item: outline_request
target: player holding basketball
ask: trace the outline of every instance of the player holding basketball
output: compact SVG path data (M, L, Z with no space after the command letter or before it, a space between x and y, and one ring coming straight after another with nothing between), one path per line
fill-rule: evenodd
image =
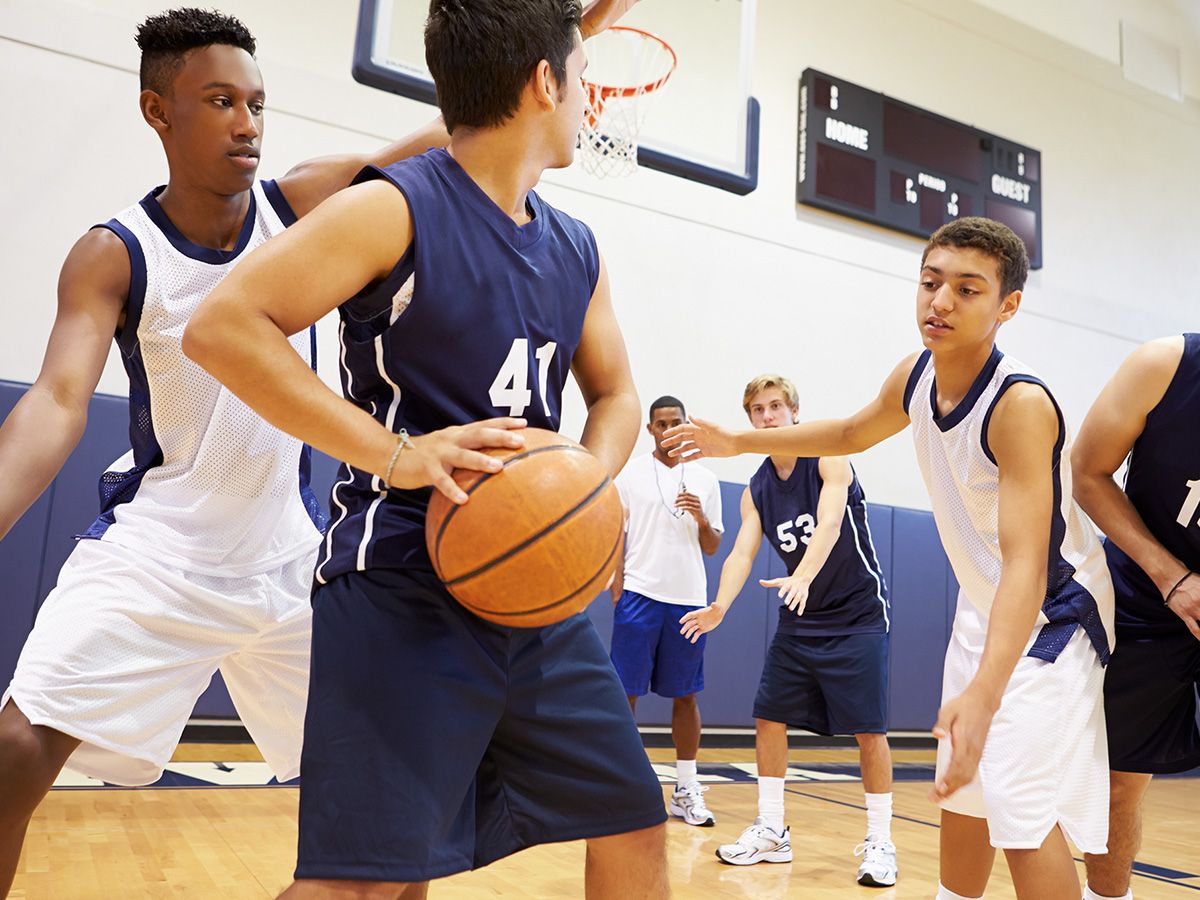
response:
M1200 418L1200 334L1192 333L1148 342L1132 353L1098 397L1085 420L1072 453L1076 499L1107 537L1105 548L1115 588L1117 641L1104 686L1111 774L1110 824L1107 855L1087 855L1088 882L1085 899L1131 898L1131 870L1141 839L1141 801L1153 775L1185 771L1200 766L1200 730L1197 725L1196 690L1200 683L1200 449L1196 429ZM1123 492L1112 477L1128 456L1129 462Z
M308 676L311 575L322 523L318 504L307 486L308 450L265 422L180 353L182 327L201 298L253 249L342 187L368 162L385 164L447 141L440 121L370 156L334 156L302 163L277 181L255 181L264 122L264 90L251 33L235 18L193 9L178 9L149 18L138 29L142 115L164 143L170 182L78 240L61 269L57 315L40 376L0 428L0 535L4 535L54 478L83 433L88 405L114 336L130 379L131 450L101 480L103 513L85 533L41 609L0 708L0 896L8 893L30 816L64 765L115 784L143 784L157 780L198 697L219 667L245 725L279 779L297 773ZM421 459L446 466L481 464L463 449L506 442L508 436L482 425L429 437L421 453L397 463L396 476L412 480ZM591 28L603 29L628 2L605 2L592 7ZM310 336L297 335L290 348L297 362L310 365Z
M741 497L741 524L733 550L725 561L714 604L684 615L682 635L694 641L719 625L745 583L765 534L790 573L787 577L760 581L765 586L779 589L779 625L766 658L754 707L760 815L734 843L718 847L717 858L732 865L792 861L790 832L784 823L784 787L788 753L786 728L790 726L829 735L854 735L858 743L868 818L867 838L855 852L864 857L857 874L859 884L888 887L897 881L896 851L891 839L892 761L887 739L889 623L887 592L869 531L864 494L849 461L841 457L801 458L779 455L765 459ZM769 373L753 379L744 390L743 407L754 429L780 428L797 422L799 396L791 380Z
M387 489L385 474L394 461L415 457L409 436L505 413L556 429L566 374L573 371L589 410L582 441L615 476L631 451L638 425L638 403L596 243L588 227L546 204L533 189L546 169L570 164L585 107L579 3L565 0L434 0L426 28L426 55L451 140L449 148L360 174L359 182L248 259L209 297L188 326L184 349L275 425L348 462L332 497L336 512L315 575L312 678L305 730L297 879L287 897L324 896L340 888L358 896L423 897L427 880L478 867L537 843L587 838L587 895L608 898L663 897L666 893L662 792L645 754L621 686L586 615L534 630L487 624L453 601L431 570L423 538L428 491ZM341 313L344 399L335 396L289 348L287 335L300 332L335 308Z
M668 811L691 825L711 827L716 821L704 802L704 788L697 779L697 757L701 736L701 721L697 695L704 687L703 656L705 642L689 642L680 635L679 626L684 611L707 603L707 583L702 555L715 554L723 532L720 485L714 473L701 466L690 466L669 456L659 442L665 430L686 420L683 403L673 396L663 396L651 403L646 431L655 439L654 451L630 461L616 481L626 513L625 553L611 588L615 606L611 658L633 710L638 697L650 691L672 699L672 737L676 752L677 783Z
M994 346L997 329L1017 313L1029 264L1024 245L1008 227L990 220L964 217L936 231L924 250L917 296L917 320L926 350L899 363L873 402L850 418L736 433L704 421L685 424L667 436L673 453L717 457L746 452L808 456L858 454L910 425L942 542L962 588L946 658L942 704L934 732L939 738L939 762L933 796L942 806L940 898L977 898L984 892L997 846L1003 849L1020 899L1079 897L1079 882L1063 832L1085 853L1103 853L1107 836L1108 776L1101 688L1111 646L1113 595L1102 549L1089 524L1072 501L1065 424L1056 402L1038 377Z

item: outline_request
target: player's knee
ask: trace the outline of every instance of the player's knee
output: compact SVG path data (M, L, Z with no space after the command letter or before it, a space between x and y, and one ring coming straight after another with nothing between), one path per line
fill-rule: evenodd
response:
M684 696L673 698L673 705L678 708L685 708L689 709L697 706L697 696L694 694L689 694Z
M591 839L587 841L589 849L592 853L610 853L623 855L632 854L650 860L666 857L666 823L661 823L650 827Z

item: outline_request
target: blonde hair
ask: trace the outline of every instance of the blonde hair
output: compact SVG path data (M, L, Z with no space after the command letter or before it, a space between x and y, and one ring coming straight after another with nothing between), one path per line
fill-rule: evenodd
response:
M743 396L743 408L748 416L750 412L750 402L754 396L766 389L777 388L783 391L790 409L794 410L798 408L798 393L794 384L788 379L778 374L766 373L756 377L747 384Z

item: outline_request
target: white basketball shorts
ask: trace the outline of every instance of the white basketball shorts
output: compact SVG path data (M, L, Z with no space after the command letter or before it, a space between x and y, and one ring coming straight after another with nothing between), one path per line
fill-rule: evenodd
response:
M66 766L113 784L137 785L155 782L170 758L199 695L207 688L215 671L220 669L240 718L278 779L285 780L298 774L309 671L311 625L310 588L316 550L270 573L246 577L226 578L195 574L156 563L149 555L103 541L81 540L60 572L58 583L41 607L0 708L11 698L33 724L47 726L83 741Z
M991 844L1002 849L1037 849L1055 826L1060 824L1069 840L1083 853L1105 854L1108 832L1109 780L1107 742L1102 693L1104 670L1085 632L1080 627L1054 663L1026 656L1019 659L988 733L976 778L940 805L947 811L988 820ZM943 681L943 703L963 692L978 669L980 656L952 638L947 651ZM940 740L936 771L943 773L950 759L949 740Z

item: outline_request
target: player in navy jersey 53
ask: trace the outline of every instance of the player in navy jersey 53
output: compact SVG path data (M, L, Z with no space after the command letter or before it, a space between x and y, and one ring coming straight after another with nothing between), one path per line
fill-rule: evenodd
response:
M1019 899L1056 900L1080 895L1080 888L1066 835L1085 853L1103 853L1107 836L1108 781L1101 682L1112 646L1113 592L1099 540L1071 497L1068 437L1060 409L1041 379L995 346L997 330L1018 312L1029 266L1025 246L1009 227L988 219L967 216L934 232L922 255L915 316L926 349L903 360L887 378L877 398L851 417L739 433L697 419L674 430L667 439L680 455L725 456L746 452L801 456L857 454L910 426L941 540L961 587L944 672L942 702L934 732L939 739L939 764L932 796L942 807L939 898L980 898L988 881L996 848L1004 849Z
M868 815L867 837L856 852L864 857L857 875L859 883L874 886L894 885L897 872L895 848L890 838L892 767L887 737L889 620L887 593L867 524L865 498L849 460L841 457L807 458L776 456L765 459L741 497L742 520L734 548L725 562L714 604L684 615L681 634L693 640L718 626L745 583L764 536L787 567L788 577L763 580L761 585L777 589L780 600L779 625L766 658L754 707L760 815L736 842L717 849L718 859L733 865L792 861L790 834L784 823L784 781L787 770L787 726L828 734L854 735L858 741ZM767 374L753 379L744 390L743 407L755 429L783 427L797 422L799 400L795 385L783 376Z
M589 619L581 614L542 629L505 628L475 617L452 599L434 574L424 546L424 521L430 485L460 503L468 500L448 474L457 460L436 454L439 436L487 419L487 431L519 446L521 423L557 430L566 375L573 372L589 410L581 441L615 476L638 435L639 406L596 241L587 226L550 206L533 190L544 170L571 163L585 105L579 3L568 0L433 0L426 28L426 52L451 144L393 166L366 169L353 186L251 258L207 299L187 328L184 350L275 425L346 461L332 496L334 516L315 575L312 678L305 730L297 879L287 896L325 896L353 880L356 896L423 896L427 880L480 866L537 843L588 838L587 891L592 897L633 898L666 896L663 793L646 757L623 691ZM287 339L336 308L341 318L343 400L290 352ZM461 460L485 467L479 454L464 453Z
M1190 333L1152 341L1133 351L1106 386L1087 415L1072 453L1076 499L1106 535L1105 548L1116 595L1116 645L1104 684L1111 773L1110 826L1107 855L1087 855L1088 898L1129 898L1132 865L1141 840L1141 800L1153 775L1185 771L1200 766L1200 728L1197 723L1197 690L1200 686L1200 334ZM1112 478L1124 461L1129 460L1123 490Z

